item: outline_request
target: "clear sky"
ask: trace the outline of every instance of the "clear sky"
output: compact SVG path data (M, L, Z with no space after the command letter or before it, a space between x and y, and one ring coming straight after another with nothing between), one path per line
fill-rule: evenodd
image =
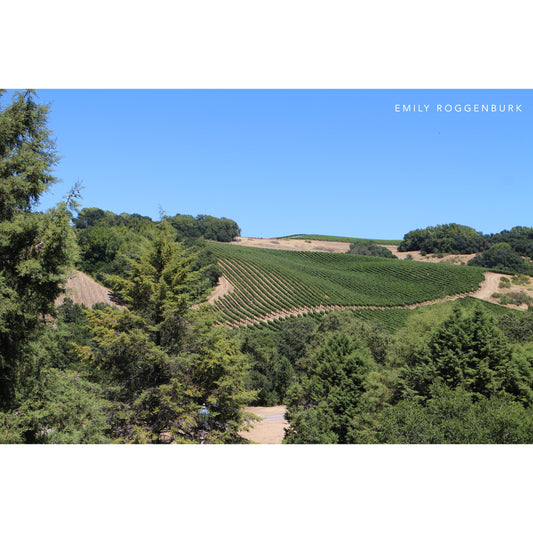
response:
M41 209L55 204L78 179L84 182L82 207L98 207L116 212L140 213L158 220L160 206L169 214L205 214L237 220L244 236L270 237L301 233L398 239L412 229L452 222L468 225L488 234L519 225L532 226L533 129L532 125L533 91L507 90L41 90L39 99L52 104L49 126L54 132L62 159L55 172L62 182L53 186L41 203ZM472 104L521 105L521 112L445 112L445 104ZM396 112L396 104L402 105L430 106L427 112Z

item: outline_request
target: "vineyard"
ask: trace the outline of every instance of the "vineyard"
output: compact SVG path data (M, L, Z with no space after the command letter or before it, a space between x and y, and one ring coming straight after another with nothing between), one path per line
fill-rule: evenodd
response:
M302 239L327 241L336 242L345 242L349 243L358 242L364 242L387 245L399 245L403 240L387 240L377 239L355 238L350 237L330 236L326 235L306 234L302 234L300 235L293 235L282 237L277 237L280 239L286 238L295 239Z
M476 290L483 279L483 273L481 268L419 262L335 253L278 250L242 247L210 242L208 246L215 255L223 273L233 286L233 291L217 299L213 305L221 314L224 322L230 326L250 325L259 321L271 321L290 315L325 311L347 307L361 307L355 311L362 313L391 308L403 308L424 302L441 299L451 295L464 294Z
M405 325L407 318L416 310L407 308L394 308L374 309L364 308L354 308L350 309L354 316L368 322L378 322L386 328L391 333L396 331ZM291 316L281 318L277 318L273 320L257 322L247 326L247 327L260 330L265 329L275 332L281 331L284 323L295 318ZM311 318L318 324L327 311L313 311L305 315Z
M412 315L421 311L421 308L385 308L381 309L359 308L354 308L350 310L356 317L368 322L374 322L379 323L387 329L391 334L405 326L408 318ZM463 309L471 309L475 306L480 306L489 314L494 317L497 317L511 313L520 314L520 310L509 309L489 302L467 296L456 301ZM277 319L267 322L257 322L247 327L259 330L266 329L275 332L279 332L282 330L284 323L294 319L294 317L286 317ZM315 319L317 325L326 311L317 312L309 313L309 317ZM434 305L444 306L452 304L452 302L442 302ZM452 307L449 307L451 313Z

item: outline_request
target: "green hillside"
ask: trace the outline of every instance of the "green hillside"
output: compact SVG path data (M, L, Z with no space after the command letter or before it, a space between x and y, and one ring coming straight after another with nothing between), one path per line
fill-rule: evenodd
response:
M280 239L285 238L306 240L317 240L337 242L346 242L350 243L357 242L371 242L376 244L393 245L400 245L402 242L402 240L389 240L375 239L355 238L351 237L331 236L327 235L305 234L300 234L298 235L293 235L282 237L277 237Z
M221 270L236 289L218 299L214 304L227 324L236 325L267 318L273 313L295 310L331 306L401 307L475 290L483 279L482 269L470 267L408 261L335 253L274 250L209 243L208 247L217 258Z
M416 308L385 308L373 309L365 307L350 309L354 316L368 322L374 322L379 323L386 328L387 331L393 333L404 327L408 318L413 315L421 317L425 314L434 312L434 310L439 310L438 316L447 316L451 313L453 309L459 307L466 310L471 310L476 306L483 309L486 313L496 319L502 316L511 314L517 316L523 315L523 311L515 309L511 309L482 300L467 296L457 300L440 302L435 304ZM288 320L294 320L293 316L274 320L267 322L258 322L248 327L257 330L267 330L275 332L279 332L284 322ZM308 316L314 319L318 325L326 312L323 311L309 314Z

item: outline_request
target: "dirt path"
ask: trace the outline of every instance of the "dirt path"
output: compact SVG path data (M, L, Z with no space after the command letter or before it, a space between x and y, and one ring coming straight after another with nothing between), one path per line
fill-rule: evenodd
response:
M262 417L262 420L251 424L249 431L243 431L239 434L244 438L254 443L261 444L281 444L284 437L284 429L289 426L284 417L287 408L283 405L279 405L270 407L249 407L245 408L246 413L247 411Z
M523 292L528 296L533 299L533 288L532 277L529 277L529 283L525 284L513 283L513 276L490 272L485 272L486 281L480 290L476 292L475 297L509 308L515 309L526 310L528 309L528 304L524 303L520 305L510 304L502 305L498 298L493 298L491 294L498 293L504 295ZM507 278L510 283L510 287L499 287L502 278Z
M214 302L217 299L224 295L233 291L235 287L223 273L219 278L218 282L212 293L211 292L207 300L207 302L210 304Z

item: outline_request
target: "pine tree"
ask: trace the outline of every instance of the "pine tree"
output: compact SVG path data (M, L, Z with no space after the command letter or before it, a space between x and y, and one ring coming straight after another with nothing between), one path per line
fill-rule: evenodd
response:
M452 389L462 388L472 394L474 400L491 397L504 393L509 394L526 405L531 403L533 396L532 392L531 367L528 361L517 352L495 325L493 320L480 308L476 308L473 312L466 314L457 307L450 317L442 323L431 338L428 344L417 352L411 364L401 369L400 382L405 398L417 398L424 401L431 396L430 390L434 382L439 382Z
M238 432L245 421L241 408L252 400L254 395L244 390L245 361L235 342L228 339L224 327L215 326L215 316L207 309L191 310L187 294L190 274L190 258L184 258L180 245L172 240L168 223L164 220L160 225L158 234L139 262L132 261L129 279L114 278L116 291L128 306L126 310L108 309L87 312L90 330L94 341L88 346L78 346L79 353L94 364L107 386L108 391L117 408L113 423L114 437L123 442L157 442L162 431L169 431L177 442L196 442L201 438L197 415L200 407L204 402L211 413L205 439L209 442L239 442Z
M323 346L310 355L307 376L303 377L300 383L290 387L288 394L288 418L290 425L285 442L290 443L352 443L354 438L357 418L360 414L360 403L366 388L367 376L376 367L371 355L358 339L353 340L343 333L332 333Z
M44 213L34 212L38 199L56 179L51 173L58 160L55 144L47 127L48 106L37 103L35 91L14 94L11 104L0 107L0 409L10 409L19 402L38 371L40 353L39 342L48 315L54 315L54 300L60 294L62 284L75 256L75 241L70 225L70 214L65 203Z

